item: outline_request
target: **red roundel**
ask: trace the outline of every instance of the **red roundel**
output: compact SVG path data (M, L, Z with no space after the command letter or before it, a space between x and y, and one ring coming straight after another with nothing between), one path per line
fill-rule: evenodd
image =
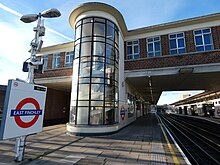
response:
M34 125L38 119L39 117L39 115L35 115L33 119L31 121L27 122L22 121L21 117L20 116L16 116L14 117L15 121L19 127L20 126L22 128L28 128ZM25 98L27 99L23 99L16 107L16 110L21 110L24 105L28 103L30 103L34 105L36 109L36 110L40 110L40 106L38 102L33 98Z

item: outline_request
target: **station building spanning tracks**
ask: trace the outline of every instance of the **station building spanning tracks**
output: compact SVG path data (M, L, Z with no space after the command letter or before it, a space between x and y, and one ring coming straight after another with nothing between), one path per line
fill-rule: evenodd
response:
M220 124L208 121L201 119L183 116L178 115L174 115L158 114L159 118L164 125L169 131L172 135L187 157L192 164L220 164L219 156L220 154Z

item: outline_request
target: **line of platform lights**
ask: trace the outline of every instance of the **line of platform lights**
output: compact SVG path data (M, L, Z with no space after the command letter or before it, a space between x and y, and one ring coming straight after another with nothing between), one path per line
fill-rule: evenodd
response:
M31 55L23 64L23 68L21 69L25 72L28 72L28 81L29 83L33 83L34 73L42 73L43 69L43 60L40 60L36 59L36 54L41 48L43 43L42 38L45 34L45 29L43 20L41 20L42 17L47 18L53 18L61 16L61 13L56 9L52 8L42 12L43 13L35 14L30 14L24 15L19 19L25 23L29 23L33 22L37 20L37 26L33 28L33 30L35 33L35 37L31 42ZM30 63L26 61L30 59Z

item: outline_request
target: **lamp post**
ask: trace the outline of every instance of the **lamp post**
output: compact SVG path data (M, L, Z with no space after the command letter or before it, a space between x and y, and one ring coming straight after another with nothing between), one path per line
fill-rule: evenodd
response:
M35 33L35 37L31 42L31 52L30 61L28 64L28 69L27 67L28 73L28 83L34 83L33 78L34 80L34 71L39 65L43 65L43 62L36 59L36 53L41 49L43 42L41 39L41 37L45 35L45 27L43 26L43 22L41 19L42 17L49 18L53 18L61 16L61 14L57 9L53 9L53 8L42 12L42 13L37 14L33 14L23 15L20 20L24 22L25 23L29 23L33 22L37 20L37 26L33 28L33 30ZM23 160L23 158L25 147L26 136L22 136L17 138L16 137L16 142L15 149L16 153L15 160L19 162Z
M23 15L20 20L24 22L25 23L29 23L33 22L37 20L37 26L33 28L33 30L35 33L35 37L31 42L31 51L30 62L28 66L28 81L29 83L33 83L34 75L34 69L38 66L43 64L43 62L38 61L36 58L36 53L41 49L43 42L40 38L41 37L45 35L45 28L41 19L42 17L47 18L53 18L61 16L61 13L56 9L52 8L42 12L43 13L35 14L31 14Z

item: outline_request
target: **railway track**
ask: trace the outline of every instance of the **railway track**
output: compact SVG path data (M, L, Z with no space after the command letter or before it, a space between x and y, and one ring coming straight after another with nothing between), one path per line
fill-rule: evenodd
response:
M220 158L219 160L220 150L220 125L213 123L209 123L208 121L204 122L197 120L196 120L182 116L180 117L175 115L171 115L159 114L158 116L161 121L164 125L171 133L185 154L189 160L192 164L200 164L198 165L205 164L220 164Z

